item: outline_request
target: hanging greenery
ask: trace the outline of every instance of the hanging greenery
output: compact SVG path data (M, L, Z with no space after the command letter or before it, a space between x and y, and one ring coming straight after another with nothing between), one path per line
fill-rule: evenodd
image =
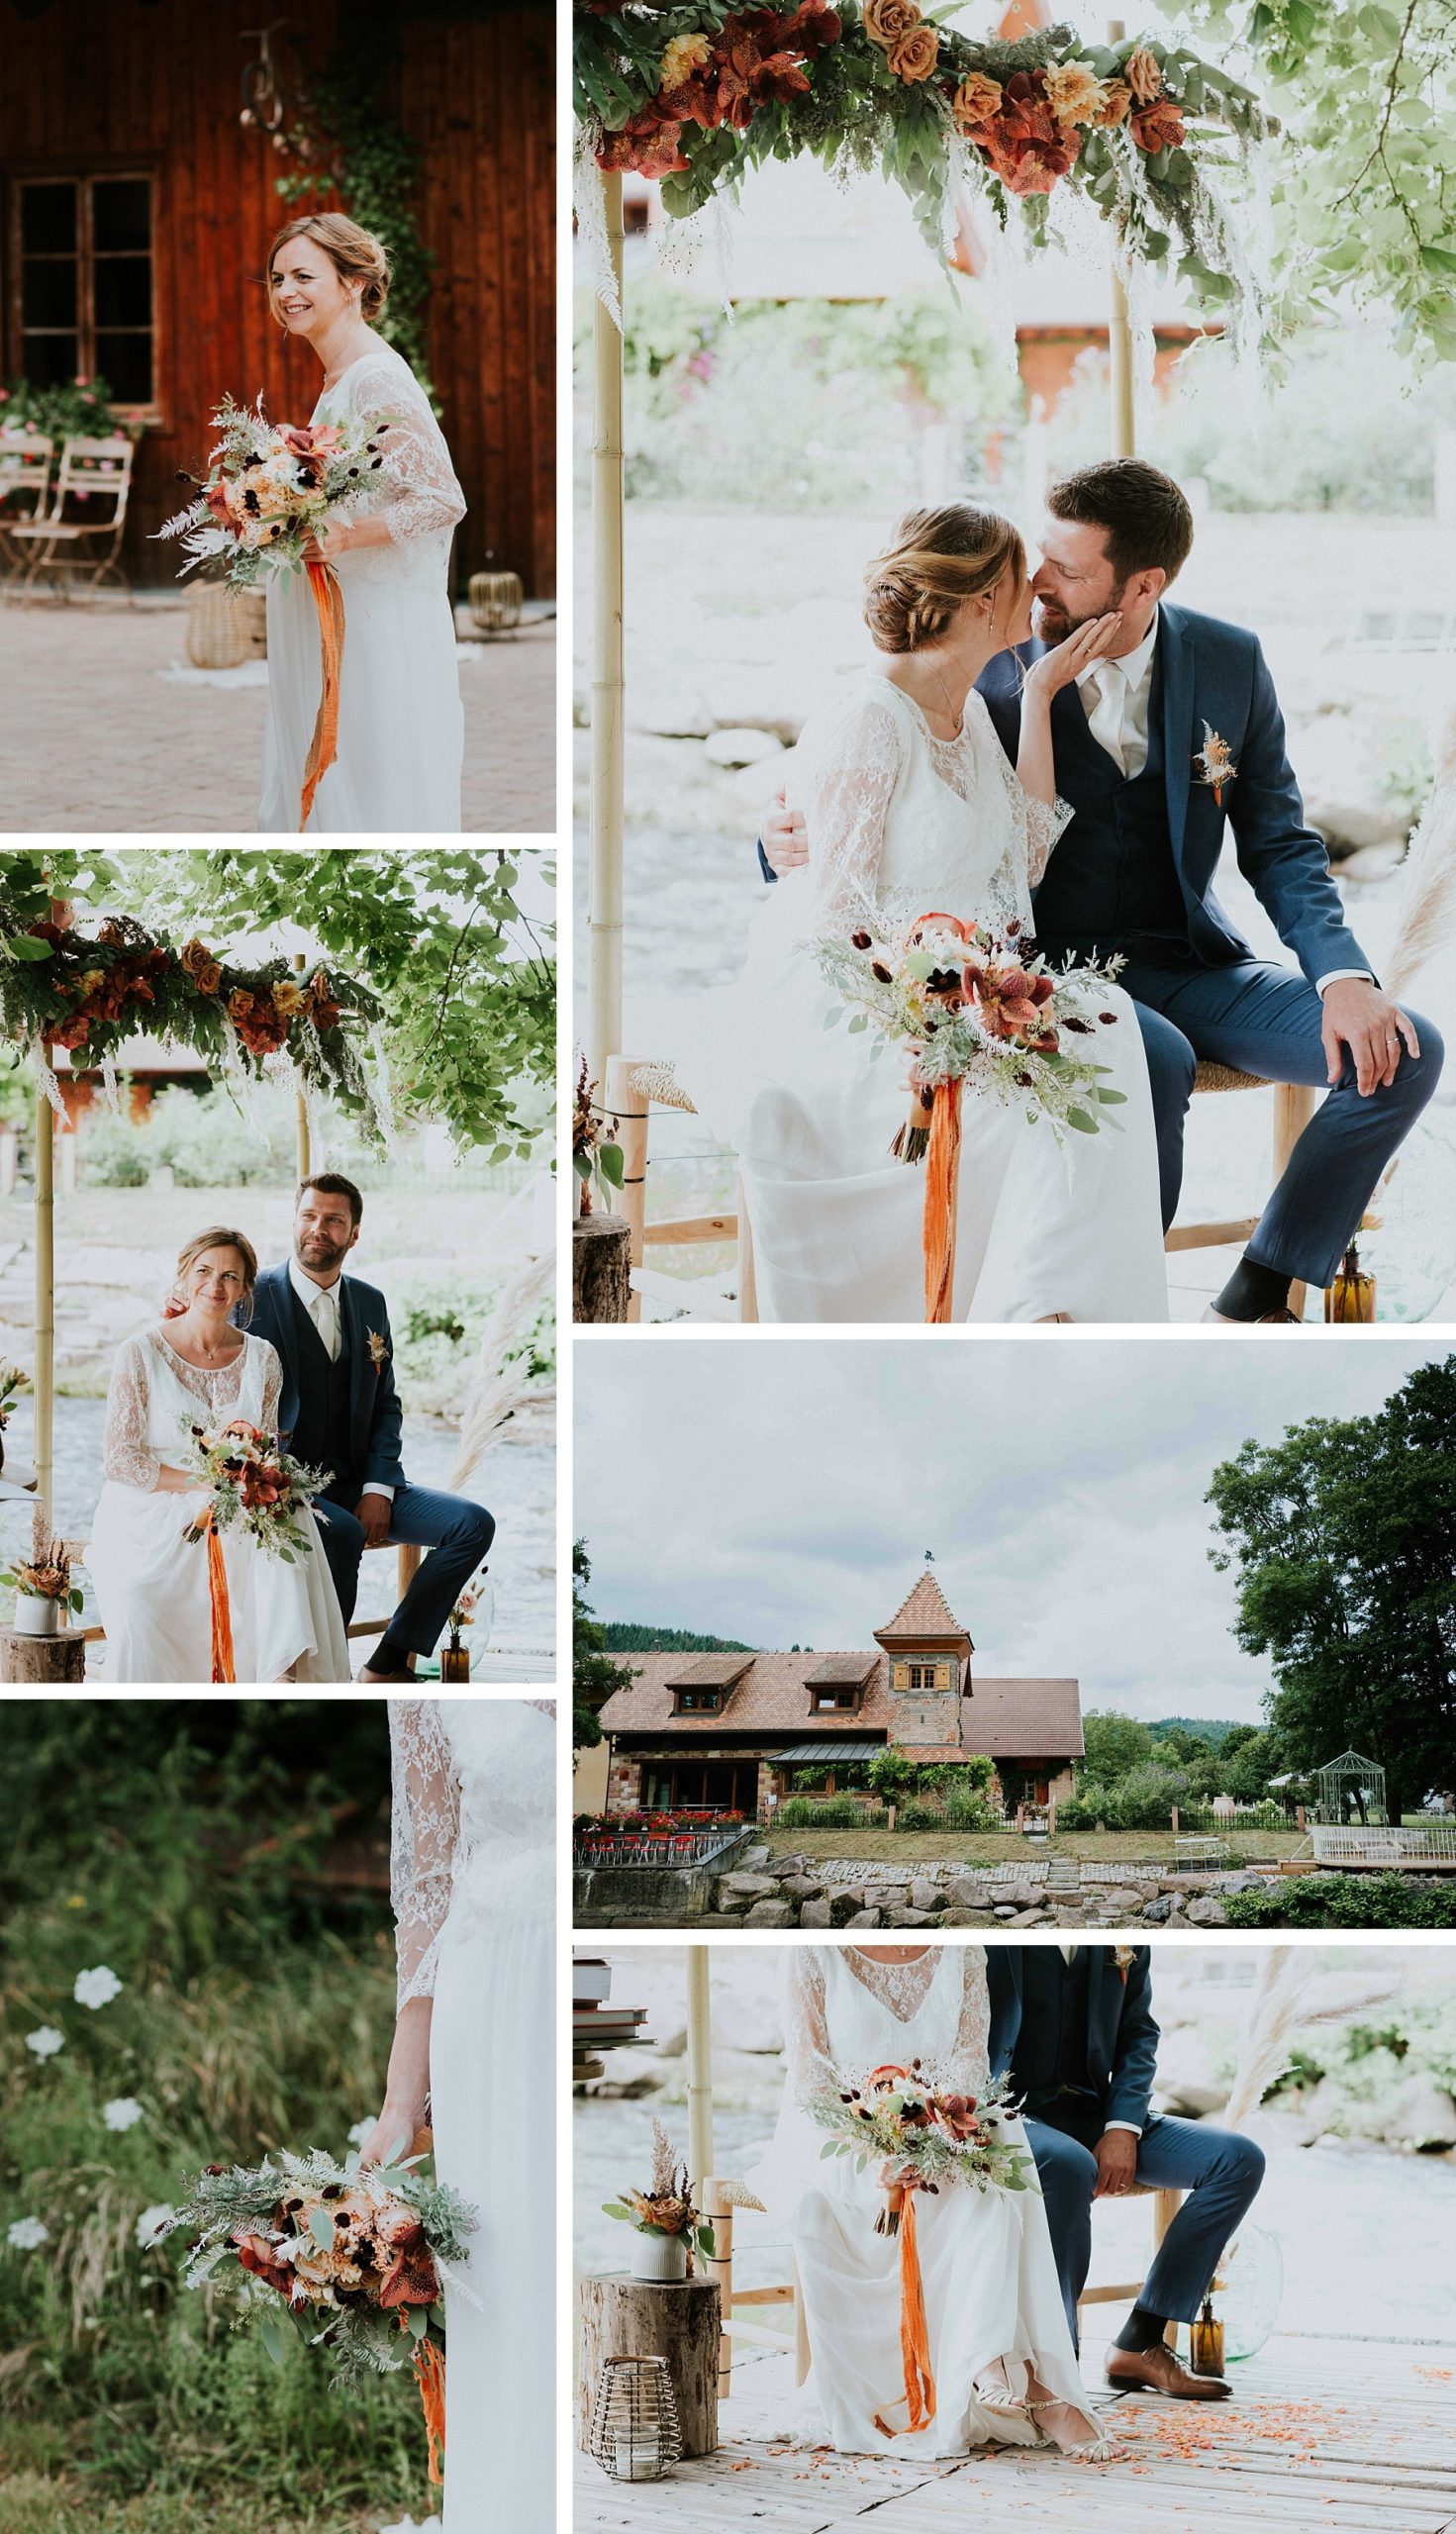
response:
M424 151L387 104L388 90L402 60L398 17L393 0L366 0L366 4L342 13L327 69L306 81L303 102L285 135L286 149L301 163L276 181L282 200L296 206L324 193L336 193L345 213L385 244L391 262L390 298L375 330L405 357L437 414L441 409L428 374L427 321L434 257L421 237L416 207Z
M789 12L690 0L679 6L605 8L602 0L578 0L574 49L576 108L589 153L603 170L630 170L660 180L664 210L687 217L762 161L811 154L836 173L879 168L902 186L930 244L942 248L959 183L977 183L1003 229L1016 217L1035 244L1046 242L1048 198L1061 186L1091 201L1137 262L1161 266L1176 256L1179 273L1214 314L1252 287L1235 232L1215 185L1270 129L1252 92L1182 46L1146 38L1091 45L1060 24L1014 42L975 43L907 0L848 0L839 10L809 0Z

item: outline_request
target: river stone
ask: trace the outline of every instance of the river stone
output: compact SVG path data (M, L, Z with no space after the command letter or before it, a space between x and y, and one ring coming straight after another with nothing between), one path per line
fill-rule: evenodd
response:
M728 769L758 765L765 760L784 754L782 742L775 733L745 727L713 730L704 742L704 751L712 762Z
M1013 1926L1024 1926L1034 1924L1043 1924L1048 1922L1048 1913L1039 1905L1032 1908L1019 1910L1013 1917L1010 1922Z
M750 1896L742 1893L734 1894L726 1892L720 1882L713 1895L714 1911L719 1915L732 1917L745 1911L749 1903Z
M740 1897L749 1901L778 1898L779 1883L774 1877L743 1872L734 1872L720 1878L718 1886L718 1900L721 1907L727 1900Z
M802 1927L829 1928L833 1923L831 1904L828 1899L810 1898L804 1901L800 1911L800 1923Z
M1171 1896L1161 1894L1144 1904L1142 1914L1145 1921L1154 1924L1165 1924L1172 1911L1173 1901Z
M844 1922L848 1928L878 1928L881 1923L881 1911L875 1907L866 1907L856 1912Z
M922 1926L931 1923L933 1913L911 1905L897 1904L884 1911L885 1924L892 1926Z
M827 1922L836 1927L842 1927L855 1919L864 1904L859 1892L838 1890L829 1895L827 1903L830 1914Z
M953 1876L945 1888L945 1895L948 1905L956 1907L985 1909L990 1905L987 1886L973 1876L962 1874Z
M1186 1907L1189 1923L1204 1927L1219 1927L1228 1925L1227 1913L1221 1900L1213 1897L1191 1900Z
M795 1913L791 1902L778 1899L764 1899L754 1902L748 1910L744 1920L745 1925L785 1926L793 1923Z
M909 1888L910 1904L920 1910L933 1914L944 1905L945 1896L941 1887L931 1880L922 1877L913 1880Z
M811 1902L819 1900L825 1891L823 1881L807 1875L796 1874L782 1879L779 1887L781 1894L802 1902Z
M999 1922L994 1912L989 1907L961 1906L952 1906L945 1911L939 1922L943 1926L949 1928L996 1926Z

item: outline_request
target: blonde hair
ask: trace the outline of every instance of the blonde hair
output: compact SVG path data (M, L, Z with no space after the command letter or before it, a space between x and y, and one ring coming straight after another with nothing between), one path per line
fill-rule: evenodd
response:
M320 244L343 281L362 281L359 303L362 316L371 323L382 313L387 300L390 278L388 250L378 239L341 213L325 213L302 218L284 226L273 239L267 256L267 278L270 300L273 292L273 262L280 248L295 238L308 237Z
M251 1244L243 1234L235 1228L224 1226L211 1226L185 1241L178 1253L174 1296L180 1294L183 1279L201 1255L215 1246L229 1246L239 1254L243 1265L244 1285L242 1308L244 1319L250 1316L250 1307L258 1270L257 1256Z
M867 566L864 620L878 649L891 653L908 653L940 638L965 601L995 593L1009 571L1019 581L1025 570L1024 547L1019 534L1009 520L962 502L910 513L899 524L895 542Z

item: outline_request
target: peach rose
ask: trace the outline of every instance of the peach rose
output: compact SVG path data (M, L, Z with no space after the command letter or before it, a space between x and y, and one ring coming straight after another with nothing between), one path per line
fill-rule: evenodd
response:
M1124 80L1116 79L1107 83L1101 112L1097 121L1102 128L1116 127L1126 120L1132 104L1132 91Z
M864 31L869 40L888 52L892 45L922 22L922 12L917 0L865 0L863 15Z
M933 77L938 61L939 38L935 26L922 22L895 39L888 49L887 56L890 68L907 84L919 84Z
M953 119L958 129L964 132L991 121L1000 110L1003 96L1001 83L979 71L968 74L957 89L952 106Z
M1163 87L1163 74L1161 66L1150 49L1144 46L1134 49L1124 65L1123 74L1135 100L1140 104L1147 104L1159 96Z

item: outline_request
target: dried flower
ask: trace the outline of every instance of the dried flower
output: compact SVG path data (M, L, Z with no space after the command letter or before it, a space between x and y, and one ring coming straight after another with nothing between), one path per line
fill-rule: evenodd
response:
M939 36L934 26L923 22L909 29L893 40L887 50L888 65L905 84L920 84L933 76L938 62Z
M1099 121L1105 97L1105 84L1087 61L1076 61L1048 67L1044 74L1047 97L1058 124L1064 127L1093 126Z
M1138 147L1150 156L1163 148L1181 146L1186 137L1186 128L1180 108L1172 98L1162 98L1149 105L1135 109L1130 115L1128 127Z
M975 136L993 171L1015 196L1048 192L1075 162L1080 145L1078 135L1059 125L1047 98L1043 71L1016 72L1006 84L1000 116Z
M290 1020L303 1009L307 998L304 991L296 984L289 980L279 980L272 985L271 994L274 1009L281 1019Z
M977 126L991 121L1001 109L1003 90L1000 82L980 72L971 72L960 83L952 103L952 115L957 128L963 132L973 132Z
M1163 70L1156 56L1147 46L1138 46L1125 61L1122 74L1137 104L1147 104L1160 96L1163 88Z
M203 942L195 937L184 944L179 954L179 963L200 994L215 995L219 990L222 978L221 965Z
M664 49L661 64L660 89L665 92L679 87L695 72L705 66L712 57L712 45L702 34L683 34L672 38Z
M922 11L917 0L865 0L863 15L864 32L870 41L888 52L893 44L922 22Z
M1133 101L1131 89L1124 80L1115 79L1107 84L1101 112L1098 119L1100 127L1109 128L1120 125L1127 117Z

